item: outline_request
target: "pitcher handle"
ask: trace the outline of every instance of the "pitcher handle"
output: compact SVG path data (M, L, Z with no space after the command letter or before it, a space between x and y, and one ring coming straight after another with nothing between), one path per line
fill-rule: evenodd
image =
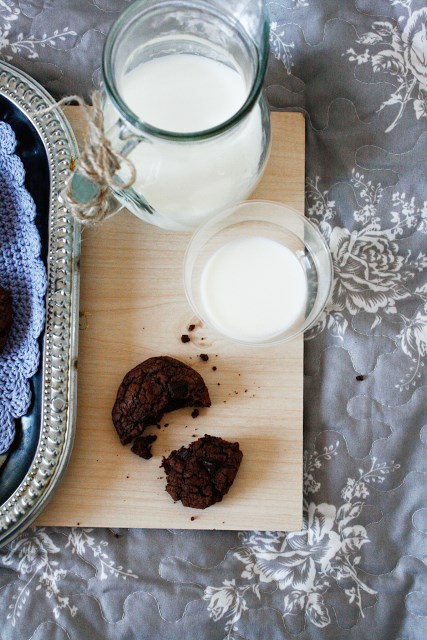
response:
M107 135L115 150L126 158L136 146L142 142L150 142L145 137L131 131L126 125L120 117L110 128ZM71 178L69 187L72 199L79 205L89 205L95 201L99 195L100 189L99 185L92 181L82 172L77 167ZM107 210L105 218L111 217L120 211L125 205L116 196L113 190L110 191ZM150 214L154 214L154 209L138 194L138 206ZM131 202L135 200L129 189L125 189L121 190L118 188L114 191L119 194L122 198ZM120 176L117 181L120 182Z

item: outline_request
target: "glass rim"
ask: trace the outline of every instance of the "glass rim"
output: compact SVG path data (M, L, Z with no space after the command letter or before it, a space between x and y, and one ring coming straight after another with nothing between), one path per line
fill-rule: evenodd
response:
M245 346L256 347L265 347L291 341L307 331L316 323L328 302L331 295L333 284L333 264L331 252L324 237L312 221L292 207L281 202L264 199L253 199L239 202L216 215L200 226L193 234L187 246L183 261L183 280L185 294L188 302L195 315L201 319L209 328L228 340ZM319 240L328 262L328 272L326 276L328 280L328 285L321 305L317 313L310 319L311 312L295 331L291 331L288 335L278 334L265 340L258 339L252 340L240 339L229 335L211 323L194 299L191 280L192 270L189 275L188 263L195 244L202 234L209 231L209 227L214 228L218 222L231 218L234 212L240 208L259 204L272 206L282 209L302 222L304 227L310 229ZM227 224L209 235L207 242L217 233L222 231L234 223ZM243 222L256 221L256 218L249 218ZM287 226L277 221L277 226ZM313 257L317 269L317 262ZM303 238L304 245L308 246ZM265 221L260 216L259 220Z
M268 61L269 49L269 38L270 28L267 9L263 2L262 45L262 51L256 46L258 65L254 81L244 104L230 118L216 126L204 130L192 132L174 132L156 127L141 119L129 108L121 96L114 78L112 58L113 49L117 38L132 19L137 16L140 9L145 4L145 0L138 0L124 10L110 28L104 45L102 57L102 73L105 91L120 115L136 129L154 137L175 141L191 141L207 139L223 133L240 121L251 111L258 99L261 92ZM165 0L154 7L148 7L144 13L158 12L161 7L171 2L171 0ZM196 7L197 5L191 1L184 4L189 7ZM210 13L207 8L206 13Z

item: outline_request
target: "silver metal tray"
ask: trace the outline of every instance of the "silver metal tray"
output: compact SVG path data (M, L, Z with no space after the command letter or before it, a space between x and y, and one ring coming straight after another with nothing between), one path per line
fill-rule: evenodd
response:
M77 145L71 128L59 108L40 116L36 113L55 103L53 98L37 83L24 73L0 60L0 119L11 122L17 136L18 144L16 152L21 158L26 170L26 186L36 203L37 212L36 221L42 241L42 251L48 274L45 327L41 339L41 358L39 370L32 380L33 401L29 411L17 424L17 437L10 453L0 472L0 546L8 542L26 528L43 509L52 496L64 473L72 450L75 428L77 389L77 360L80 232L62 201L60 195L77 154Z

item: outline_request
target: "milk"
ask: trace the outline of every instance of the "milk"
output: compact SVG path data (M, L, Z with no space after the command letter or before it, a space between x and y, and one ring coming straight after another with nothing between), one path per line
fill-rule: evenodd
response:
M226 121L237 112L246 100L247 90L243 77L235 70L215 60L206 57L188 54L174 54L150 60L140 65L124 76L121 87L121 94L128 106L138 117L152 126L177 133L187 133L206 130Z
M293 328L298 322L304 319L307 299L307 281L305 272L299 259L293 251L274 240L260 236L243 237L230 241L216 251L205 265L201 278L201 292L202 302L206 315L213 327L230 337L247 341L265 341Z
M247 118L227 132L208 140L179 142L152 138L139 144L129 155L137 170L137 179L134 187L160 215L160 225L169 228L188 228L196 226L211 214L245 198L252 190L259 176L258 170L262 151L262 132L261 109L257 104ZM150 60L139 65L122 78L120 92L125 102L140 119L153 126L171 132L188 134L218 126L233 116L244 105L249 89L242 75L237 71L218 61L206 57L189 54L172 54Z

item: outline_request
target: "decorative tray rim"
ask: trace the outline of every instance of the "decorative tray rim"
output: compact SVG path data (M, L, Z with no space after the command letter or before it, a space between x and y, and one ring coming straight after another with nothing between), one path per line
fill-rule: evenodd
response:
M53 98L32 78L4 61L0 61L0 93L21 109L35 128L44 145L48 159L50 178L47 272L46 315L41 364L43 374L40 434L33 460L22 481L12 495L0 505L0 546L4 545L21 532L37 517L53 494L64 473L71 454L75 431L77 400L78 307L79 303L80 230L61 198L60 194L71 171L70 167L77 156L77 144L72 129L59 108L40 115L40 111L56 103Z

